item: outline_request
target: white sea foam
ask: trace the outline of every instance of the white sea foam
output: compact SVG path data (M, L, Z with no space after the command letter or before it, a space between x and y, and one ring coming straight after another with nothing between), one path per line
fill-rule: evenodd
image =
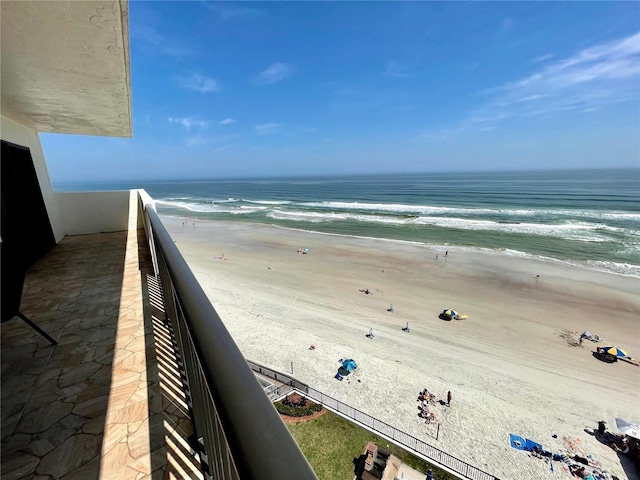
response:
M405 225L432 225L438 227L465 230L488 231L534 235L550 236L573 240L588 242L606 242L612 240L606 232L619 232L624 229L591 223L570 221L560 224L514 223L504 223L487 220L479 220L445 217L405 217L370 215L342 212L343 213L329 212L325 213L317 212L274 210L268 213L268 217L281 220L302 221L318 223L336 221L355 221L386 224Z
M177 202L176 201L160 200L156 200L157 205L186 210L199 213L218 213L241 214L247 214L257 212L267 208L268 207L250 207L240 206L240 208L236 207L229 208L210 203Z
M159 206L163 206L197 212L210 212L217 211L218 207L213 204L206 204L190 202L180 201L175 201L167 199L163 199L161 200L156 200L155 203Z
M448 214L452 213L467 214L494 214L502 212L508 212L520 215L530 215L539 212L535 210L505 210L497 209L445 207L433 206L398 204L347 202L328 202L307 202L300 204L301 206L314 208L331 209L377 211L399 213L432 214Z
M373 223L404 225L411 223L412 218L372 215L349 213L299 211L273 210L266 215L269 217L275 219L298 221L305 221L317 223L334 221L338 220L349 221L357 221Z
M246 203L258 204L263 205L284 205L292 203L290 201L260 200L252 200L244 199L243 197L242 201Z
M261 211L266 210L270 207L262 206L252 206L242 205L238 207L241 209L250 210L254 211Z
M412 214L435 215L446 214L475 215L518 216L549 217L576 217L581 218L631 220L640 223L640 214L624 212L604 212L593 210L542 209L468 208L401 204L347 202L337 202L327 201L325 202L306 202L299 205L306 207L339 210L375 211Z
M619 231L620 229L597 224L581 222L570 222L559 224L524 223L504 223L487 220L476 220L456 218L436 217L418 217L412 221L417 224L432 225L440 227L457 229L491 231L523 234L552 236L574 240L594 242L604 242L610 240L609 236L602 233L601 230Z
M209 202L207 203L212 203L216 204L220 203L224 204L225 203L234 203L238 201L237 199L230 197L226 199L213 199L215 200L208 199L204 199L202 200Z
M634 220L640 222L640 214L632 213L625 213L615 212L611 213L603 212L602 211L601 216L605 218L627 219Z

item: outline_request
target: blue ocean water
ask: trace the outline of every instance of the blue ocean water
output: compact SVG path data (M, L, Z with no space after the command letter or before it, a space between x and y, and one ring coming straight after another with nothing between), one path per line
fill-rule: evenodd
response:
M264 223L305 230L348 235L384 238L461 248L478 248L499 250L503 253L583 265L591 268L640 277L640 169L595 170L446 174L442 173L301 178L287 178L74 184L58 184L55 189L64 191L143 188L156 200L159 214L201 219Z

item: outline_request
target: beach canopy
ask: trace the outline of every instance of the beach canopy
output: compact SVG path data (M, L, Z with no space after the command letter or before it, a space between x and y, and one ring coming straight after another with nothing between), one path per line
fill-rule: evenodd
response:
M606 346L608 347L603 347L602 351L605 353L613 355L619 357L624 357L628 356L627 352L617 347L613 346Z
M620 417L616 417L615 419L618 429L628 436L640 440L640 425L631 423L624 419Z
M346 370L350 372L356 369L357 367L356 361L352 359L347 359L342 362L342 367Z
M448 316L451 317L458 315L458 312L450 308L448 309L443 310L443 314Z

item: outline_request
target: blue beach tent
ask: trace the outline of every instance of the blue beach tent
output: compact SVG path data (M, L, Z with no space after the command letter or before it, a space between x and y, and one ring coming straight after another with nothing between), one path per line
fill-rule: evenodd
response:
M356 361L352 359L347 359L342 362L342 367L346 370L350 372L356 369L357 367Z

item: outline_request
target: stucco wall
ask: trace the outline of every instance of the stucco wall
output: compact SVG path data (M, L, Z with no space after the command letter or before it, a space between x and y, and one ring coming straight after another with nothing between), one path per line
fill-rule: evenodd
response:
M94 192L56 192L55 196L62 212L65 234L70 235L128 230L130 190L124 191Z
M64 237L65 233L61 212L56 200L41 145L39 137L36 131L20 124L3 116L0 116L0 139L29 148L34 164L40 187L55 239L57 243Z

